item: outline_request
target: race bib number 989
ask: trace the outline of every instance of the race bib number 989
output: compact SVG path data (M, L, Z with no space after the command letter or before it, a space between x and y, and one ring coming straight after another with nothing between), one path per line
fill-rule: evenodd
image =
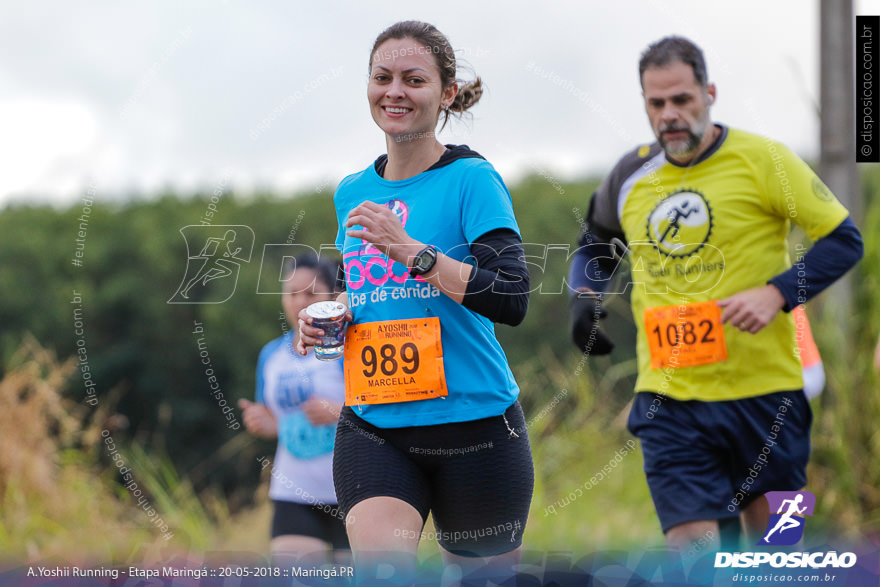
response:
M444 372L439 317L365 323L349 326L345 338L344 360L346 405L364 405L411 401L448 396Z

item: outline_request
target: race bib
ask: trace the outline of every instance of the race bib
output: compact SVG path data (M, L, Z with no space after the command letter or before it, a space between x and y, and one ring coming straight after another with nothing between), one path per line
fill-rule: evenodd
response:
M691 303L644 309L644 324L651 357L651 365L653 369L697 366L727 360L727 351L721 319L721 309L715 301Z
M349 326L345 337L344 360L346 406L367 405L431 399L448 395L444 370L439 317L365 323Z

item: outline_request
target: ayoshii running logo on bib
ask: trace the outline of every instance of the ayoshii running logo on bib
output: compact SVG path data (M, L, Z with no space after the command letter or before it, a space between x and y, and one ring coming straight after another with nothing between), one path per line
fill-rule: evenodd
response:
M707 243L713 227L713 218L711 208L704 195L694 190L687 189L675 192L659 202L648 216L647 227L647 237L657 250L670 257L683 258L695 254Z

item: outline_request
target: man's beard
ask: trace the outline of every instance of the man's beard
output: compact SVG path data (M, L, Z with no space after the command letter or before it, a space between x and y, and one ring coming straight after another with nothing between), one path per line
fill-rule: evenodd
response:
M658 136L658 141L665 152L670 155L675 156L685 156L696 152L705 134L706 129L706 125L699 124L695 126L696 132L689 127L672 125L660 129ZM687 133L687 140L682 142L679 138L673 141L668 141L663 138L663 133L673 131L678 131Z

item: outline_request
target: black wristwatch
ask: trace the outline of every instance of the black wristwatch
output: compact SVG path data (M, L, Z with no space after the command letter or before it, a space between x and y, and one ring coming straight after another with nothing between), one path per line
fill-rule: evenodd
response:
M431 270L434 266L437 260L438 253L436 248L432 245L428 245L419 252L414 258L413 265L410 270L410 274L414 277L423 275Z

